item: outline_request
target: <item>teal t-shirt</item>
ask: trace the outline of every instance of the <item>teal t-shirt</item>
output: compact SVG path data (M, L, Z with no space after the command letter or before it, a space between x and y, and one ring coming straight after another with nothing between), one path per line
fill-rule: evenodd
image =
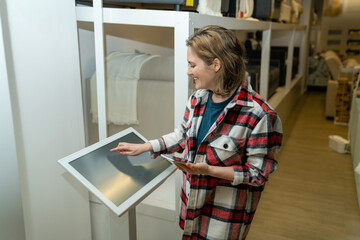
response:
M236 93L236 90L233 95L226 100L222 102L216 103L213 102L211 98L212 96L212 92L210 92L208 99L203 117L197 136L197 148L195 149L198 149L200 144L208 132L210 128L217 119L223 110L231 100L232 100Z

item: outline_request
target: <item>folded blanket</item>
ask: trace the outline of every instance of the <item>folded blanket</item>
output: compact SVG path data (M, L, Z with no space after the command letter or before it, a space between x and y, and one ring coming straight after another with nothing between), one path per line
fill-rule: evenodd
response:
M112 52L106 58L106 80L107 114L107 122L121 125L138 124L137 113L137 87L140 76L140 70L144 63L157 56L156 55L152 55ZM91 96L90 111L92 114L92 118L93 122L98 122L97 94L96 89L96 74L94 73L90 80L90 88Z

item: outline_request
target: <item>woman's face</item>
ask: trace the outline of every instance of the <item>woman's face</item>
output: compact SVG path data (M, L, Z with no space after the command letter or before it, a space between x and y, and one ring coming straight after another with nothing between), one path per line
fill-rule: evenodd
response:
M188 69L187 74L194 79L196 89L205 89L213 91L215 89L216 83L216 76L218 69L215 65L214 63L210 65L207 65L196 53L192 48L193 47L188 47L187 51Z

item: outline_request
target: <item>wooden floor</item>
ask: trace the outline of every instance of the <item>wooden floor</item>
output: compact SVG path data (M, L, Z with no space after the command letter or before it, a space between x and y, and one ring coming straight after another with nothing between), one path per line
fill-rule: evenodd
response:
M277 171L272 174L263 194L253 221L247 240L356 240L360 240L360 211L358 206L351 158L349 154L345 155L339 154L328 147L328 136L333 134L347 137L347 127L339 126L334 126L333 122L324 118L325 92L315 91L308 91L305 95L284 126L284 138L282 150L275 156L279 163Z

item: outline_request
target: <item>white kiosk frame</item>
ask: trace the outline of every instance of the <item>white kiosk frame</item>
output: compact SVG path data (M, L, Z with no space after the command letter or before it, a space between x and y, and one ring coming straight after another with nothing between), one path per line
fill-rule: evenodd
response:
M91 182L91 180L79 171L72 163L73 163L81 158L81 160L87 169L94 168L94 166L89 166L95 162L90 160L89 155L105 147L105 151L110 151L110 144L117 140L121 141L121 138L125 137L132 133L144 142L148 140L145 138L133 128L129 128L112 136L102 140L92 145L59 160L58 161L62 166L78 180L93 194L100 200L118 216L122 215L128 211L129 215L129 233L130 239L136 239L136 213L135 209L137 204L138 204L167 179L176 169L174 165L163 159L167 167L151 180L147 183L139 188L131 190L131 196L126 199L117 205L111 200ZM103 172L102 173L100 168L99 171L95 171L95 174L104 176L108 178L115 177ZM88 158L82 158L87 154ZM126 158L137 158L129 156ZM119 154L118 152L113 154ZM150 154L149 157L149 162L150 161Z

